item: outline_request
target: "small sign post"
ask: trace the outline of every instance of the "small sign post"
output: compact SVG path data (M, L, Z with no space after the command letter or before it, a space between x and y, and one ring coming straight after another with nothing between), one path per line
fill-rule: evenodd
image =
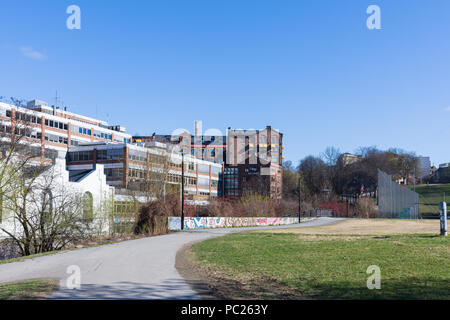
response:
M440 202L439 206L440 210L440 235L443 236L447 236L447 211L446 202Z
M185 171L184 164L184 152L182 152L182 170L181 189L182 196L181 203L181 230L184 230L184 217L185 219L184 204L185 199L184 192L184 169Z

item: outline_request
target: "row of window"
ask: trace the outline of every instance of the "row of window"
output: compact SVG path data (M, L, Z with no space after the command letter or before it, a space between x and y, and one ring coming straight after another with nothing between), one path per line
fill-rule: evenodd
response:
M93 152L91 151L79 151L77 152L69 152L67 155L69 162L72 161L76 162L77 161L92 161L93 157Z
M181 182L181 176L179 175L177 175L169 173L167 178L167 182L172 183L176 183L180 184Z
M115 213L119 214L128 213L134 213L137 211L137 207L135 203L130 201L128 202L123 202L115 201L114 204Z
M63 144L68 144L68 139L67 137L63 137L46 133L45 134L45 140L51 142Z
M20 112L16 112L15 115L16 120L30 123L41 124L41 118L36 116ZM45 125L51 127L63 130L68 130L68 124L57 121L46 119L45 121ZM71 131L77 133L90 136L93 130L86 128L80 127L75 125L71 125ZM93 136L99 138L107 140L112 140L112 134L108 134L95 130L93 132ZM117 138L113 141L119 142L130 143L132 139L126 138ZM12 116L12 110L6 110L6 117L11 118Z
M130 151L129 154L129 160L142 162L146 162L147 160L147 154L145 153L136 152L134 151Z
M94 129L93 136L95 137L108 140L112 140L112 135L110 134L105 133L95 130ZM84 129L83 127L82 129Z
M146 171L141 169L129 168L128 170L128 174L129 178L135 178L142 179L146 179Z
M122 160L124 152L123 149L110 149L106 150L97 150L97 160Z
M128 157L129 161L130 160L147 163L147 153L138 152L133 150L130 150ZM164 165L167 157L150 153L149 155L149 159L150 163Z
M224 169L224 174L227 175L236 175L237 177L238 173L238 168L234 167L229 167Z
M15 114L16 121L21 121L29 123L41 124L41 118L29 114L17 112ZM7 116L10 117L11 117L11 111L9 111L9 116L7 110Z
M72 132L84 135L86 135L90 136L92 132L91 129L89 129L81 127L75 125L71 125L71 130Z
M170 162L169 166L172 168L180 168L180 169L182 168L182 164L181 162L179 163Z
M146 171L141 169L129 168L128 172L129 178L134 179L146 179ZM180 184L182 179L181 175L177 175L175 174L169 173L167 177L167 182L172 183ZM184 177L184 181L185 185L197 186L197 177ZM200 177L198 180L199 186L204 187L209 187L209 179ZM211 187L217 189L218 185L218 180L211 180Z
M166 158L166 157L162 155L152 154L150 152L149 158L150 156L150 161L151 163L160 164L165 164Z
M104 171L106 176L109 178L122 178L123 176L123 169L121 168L106 168Z
M238 180L236 179L225 179L225 189L237 189L238 187Z
M259 173L259 169L256 167L247 167L249 168L245 168L245 173L248 175L258 175Z
M26 137L36 139L41 139L41 132L37 132L32 130L29 128L23 128L15 127L15 134L22 137ZM11 127L6 125L0 125L0 133L7 134L11 134Z

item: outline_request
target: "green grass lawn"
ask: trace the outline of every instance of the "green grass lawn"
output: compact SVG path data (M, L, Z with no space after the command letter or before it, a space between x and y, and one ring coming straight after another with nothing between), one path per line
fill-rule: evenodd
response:
M450 299L450 238L426 234L378 236L281 234L248 232L211 239L195 244L192 248L193 256L196 262L208 274L205 278L220 275L225 282L233 283L236 288L255 279L267 279L284 287L283 292L295 297L302 297L318 299ZM366 272L369 265L378 265L381 270L381 290L367 290L366 280L369 276ZM274 295L269 286L263 293L259 293L256 297L278 299L283 297ZM248 293L234 293L230 296L252 297L256 296ZM256 283L254 287L260 286Z
M29 280L31 281L26 281L3 284L0 284L0 300L26 300L43 299L47 297L51 293L59 288L58 281L54 280Z
M436 185L416 185L416 191L419 195L419 211L421 215L439 215L439 202L444 201L444 192L445 194L446 202L450 202L450 184L440 184ZM406 186L410 189L413 190L413 186Z

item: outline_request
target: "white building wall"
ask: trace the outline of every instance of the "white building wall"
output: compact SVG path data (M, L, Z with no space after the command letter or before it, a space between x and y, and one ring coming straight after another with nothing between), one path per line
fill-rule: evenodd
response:
M114 193L114 187L109 186L106 182L106 178L103 165L97 165L94 171L93 171L78 182L71 182L69 179L69 171L66 170L66 163L65 159L56 159L53 169L42 174L55 174L54 183L55 190L68 190L75 193L83 194L87 192L91 192L93 199L93 203L94 221L97 226L100 227L102 232L107 233L109 230L109 224L110 222L107 216L108 212L113 206L112 202ZM16 233L20 231L20 227L14 220L12 212L7 212L3 209L3 218L0 225L12 233ZM8 237L7 234L0 230L0 239Z

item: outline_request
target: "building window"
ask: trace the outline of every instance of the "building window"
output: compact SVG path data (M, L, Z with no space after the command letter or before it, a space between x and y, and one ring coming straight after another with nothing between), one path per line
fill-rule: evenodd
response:
M107 152L107 160L121 160L123 157L123 149L108 149Z
M45 140L51 142L62 144L66 144L66 146L68 142L68 138L67 137L63 137L46 133L45 136Z
M62 130L68 130L68 125L61 122L50 120L46 119L45 121L45 125L49 127L50 127ZM40 121L39 122L40 124Z
M107 168L109 169L105 169L105 175L109 178L122 178L123 176L123 169L121 168Z
M105 150L97 150L97 155L96 153L97 159L97 160L101 161L102 160L107 160L107 151Z
M75 161L73 162L84 161L92 161L93 157L93 152L91 151L81 151L77 152L72 152L68 153L69 159L69 161Z

